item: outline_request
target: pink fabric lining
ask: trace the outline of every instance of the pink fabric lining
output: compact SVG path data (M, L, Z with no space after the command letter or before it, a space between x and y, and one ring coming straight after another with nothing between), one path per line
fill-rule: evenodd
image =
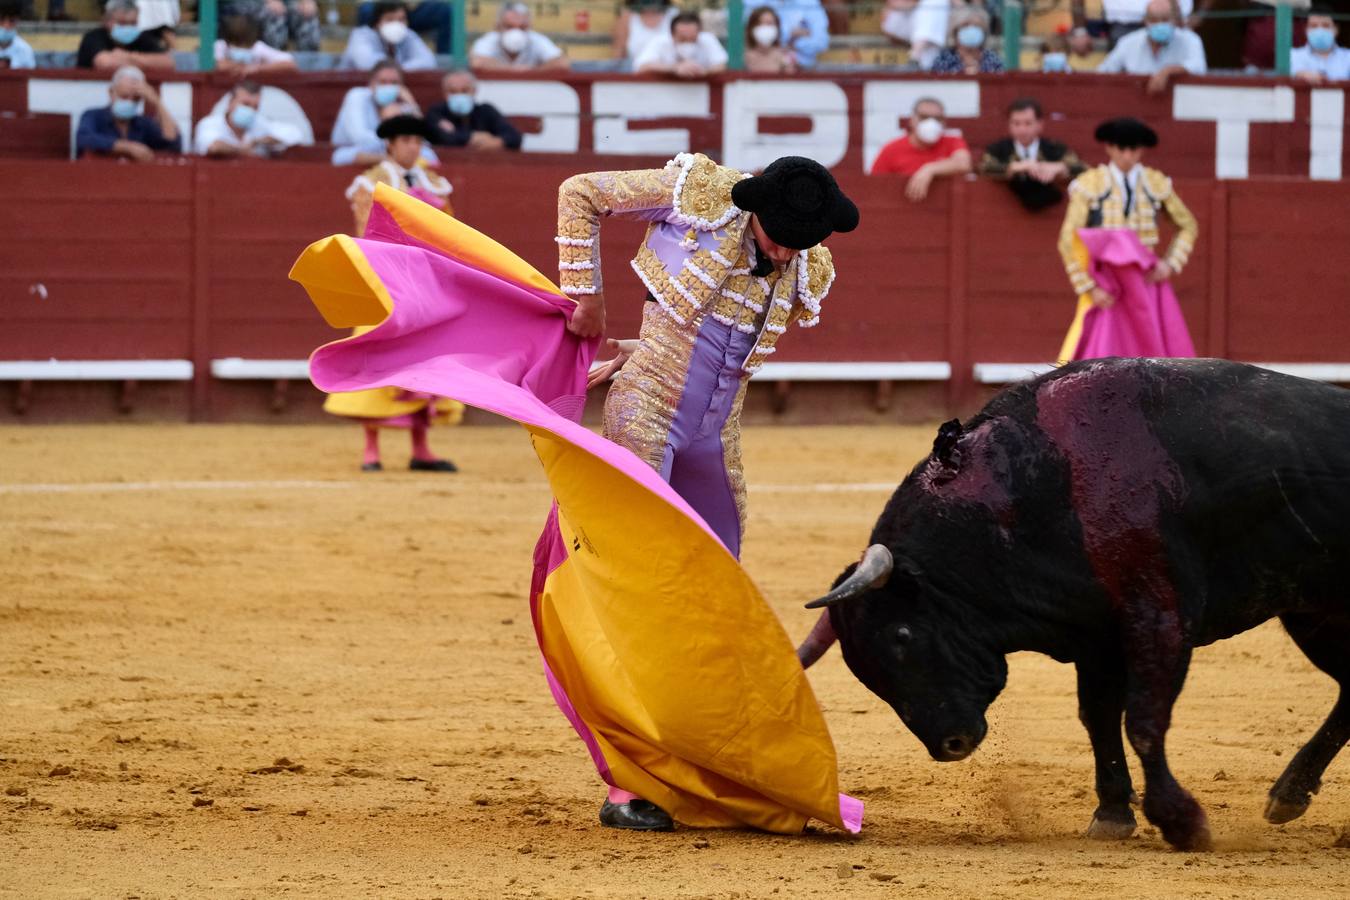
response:
M1108 309L1092 308L1084 317L1082 332L1073 359L1086 359L1112 356L1131 357L1195 357L1195 349L1170 282L1151 283L1146 276L1158 263L1157 256L1141 243L1133 230L1124 228L1079 229L1078 233L1090 256L1089 273L1099 286L1117 299L1115 305Z

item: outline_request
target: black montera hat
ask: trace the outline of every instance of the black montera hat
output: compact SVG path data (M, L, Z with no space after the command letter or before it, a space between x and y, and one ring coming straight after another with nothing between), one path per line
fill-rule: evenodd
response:
M409 114L401 114L390 117L381 122L377 128L376 133L379 138L386 140L405 135L417 136L429 141L434 139L431 130L423 118Z
M1124 117L1107 120L1097 126L1094 137L1099 142L1127 149L1140 147L1151 148L1157 146L1158 140L1156 132L1145 123L1135 118Z
M843 194L828 169L811 159L793 156L776 159L759 175L739 181L731 190L732 202L741 209L755 214L768 237L782 246L800 251L821 244L831 233L852 231L859 224L859 213L856 206Z

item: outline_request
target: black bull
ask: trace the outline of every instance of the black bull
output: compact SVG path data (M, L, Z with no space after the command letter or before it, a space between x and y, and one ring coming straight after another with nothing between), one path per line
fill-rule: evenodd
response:
M1142 811L1173 846L1197 850L1210 844L1205 813L1169 770L1163 743L1193 649L1232 636L1277 616L1306 657L1340 683L1341 695L1324 724L1293 759L1271 789L1265 817L1279 824L1303 814L1329 763L1350 736L1350 417L1350 392L1232 362L1212 360L1100 360L1070 365L1002 393L965 426L943 425L931 454L905 478L879 517L863 560L842 574L831 594L811 605L830 608L801 652L806 663L823 652L832 625L852 673L892 707L937 760L959 760L973 751L986 733L985 711L1006 683L1006 653L1030 649L1076 665L1080 716L1092 743L1099 803L1089 833L1101 837L1127 837L1136 827L1120 723L1141 761L1146 784Z

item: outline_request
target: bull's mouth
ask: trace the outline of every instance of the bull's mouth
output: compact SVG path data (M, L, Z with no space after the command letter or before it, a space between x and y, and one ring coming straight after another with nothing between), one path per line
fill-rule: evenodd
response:
M947 762L963 760L972 754L977 748L983 739L987 731L987 726L982 723L977 733L970 734L960 733L947 736L930 749L930 754L936 761Z

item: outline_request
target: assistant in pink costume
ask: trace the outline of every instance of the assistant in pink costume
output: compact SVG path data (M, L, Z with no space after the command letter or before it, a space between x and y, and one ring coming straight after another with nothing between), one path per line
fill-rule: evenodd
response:
M835 753L823 718L786 633L735 558L702 519L645 461L580 425L587 374L599 341L579 338L565 328L576 307L559 289L509 251L447 216L380 185L364 239L335 236L311 245L291 271L333 327L377 326L363 334L321 347L311 358L311 376L320 389L346 391L388 386L454 398L524 424L558 500L536 548L531 601L535 627L553 693L608 783L656 802L683 824L711 827L744 826L795 834L811 817L855 832L861 826L862 804L839 794Z

